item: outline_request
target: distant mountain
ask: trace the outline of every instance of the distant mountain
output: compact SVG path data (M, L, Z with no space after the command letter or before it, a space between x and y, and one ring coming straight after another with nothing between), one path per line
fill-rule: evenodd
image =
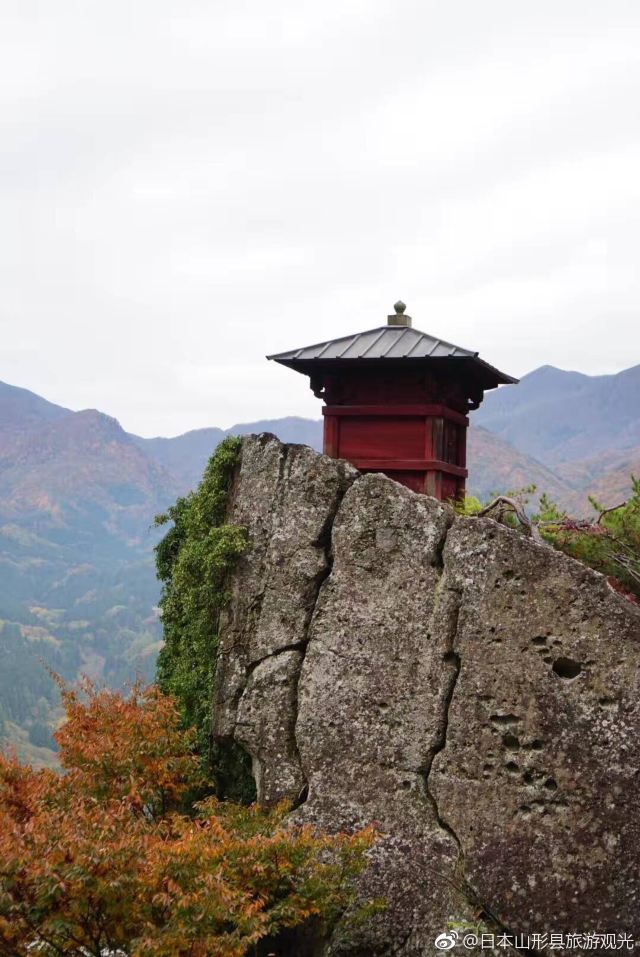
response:
M583 492L583 496L590 495L606 505L616 504L628 498L631 488L631 475L640 479L640 448L619 450L615 449L602 452L595 457L562 463L556 470L559 477L573 488Z
M0 382L0 436L4 433L11 433L23 429L27 429L42 423L54 421L68 415L70 411L62 407L55 405L27 390Z
M201 477L206 463L212 452L226 434L224 430L215 427L193 430L173 438L141 438L130 434L130 439L141 450L160 464L172 474L179 484L182 492L195 487Z
M258 434L262 432L271 432L278 435L283 441L308 445L320 452L322 445L322 421L305 419L298 417L285 417L238 424L228 429L208 428L190 431L174 438L142 438L131 435L131 438L138 446L157 460L187 489L193 488L200 480L206 463L217 445L225 436L232 435Z
M198 429L173 438L143 438L126 433L115 419L95 410L69 411L26 390L0 383L0 739L11 740L22 755L38 762L53 761L51 733L58 716L57 691L42 663L71 680L84 671L116 686L140 674L151 679L162 634L156 608L160 590L154 574L153 547L162 531L153 528L153 517L198 483L208 458L224 435L270 431L283 440L322 448L322 421L292 417L243 423L228 428ZM473 413L469 441L470 491L480 497L534 483L576 514L586 509L589 492L611 504L627 496L630 473L640 474L640 366L615 376L595 378L545 367L525 376L521 384L490 393L479 411Z
M588 458L609 450L640 448L640 364L617 374L593 377L544 366L524 376L519 385L502 388L487 394L481 407L474 415L474 421L503 438L520 451L530 455L552 468L562 463Z
M179 485L164 467L140 449L114 419L94 410L69 414L5 438L0 454L0 519L32 525L42 534L45 529L57 539L67 534L77 534L82 541L99 530L123 543L134 544L146 535L150 509L160 509L178 493Z
M571 486L550 469L532 457L515 449L506 441L481 426L472 426L469 431L467 456L469 469L468 491L483 501L495 493L522 489L534 484L540 492L546 492L556 501L566 506L572 506L575 498L575 491Z
M586 489L589 497L593 497L597 502L605 506L611 506L622 503L629 498L632 490L630 477L640 478L640 448L634 450L613 468L606 471L591 480Z

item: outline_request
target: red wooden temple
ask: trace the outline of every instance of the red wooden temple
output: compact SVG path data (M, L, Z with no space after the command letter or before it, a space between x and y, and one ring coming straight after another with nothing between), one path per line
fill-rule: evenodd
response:
M397 302L385 326L267 357L308 376L313 393L324 401L324 453L346 459L363 472L381 472L412 489L445 500L463 497L466 477L466 435L469 411L479 407L485 391L518 381L494 368L475 353L414 329L403 302Z

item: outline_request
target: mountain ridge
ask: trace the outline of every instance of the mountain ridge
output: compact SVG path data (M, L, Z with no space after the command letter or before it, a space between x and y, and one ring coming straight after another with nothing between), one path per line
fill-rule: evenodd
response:
M38 422L52 421L68 414L72 414L70 410L49 401L29 390L0 381L0 433L11 431L32 425Z
M635 365L618 373L591 377L581 373L559 370L551 366L544 366L532 371L522 378L518 386L489 393L475 414L474 421L500 436L520 451L529 454L551 469L565 462L591 457L608 450L629 449L640 446L640 365Z

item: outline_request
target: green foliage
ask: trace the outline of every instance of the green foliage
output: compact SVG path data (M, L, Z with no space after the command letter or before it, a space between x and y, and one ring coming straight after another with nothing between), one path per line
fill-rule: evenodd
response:
M161 607L165 643L158 658L158 682L163 691L177 698L185 725L196 728L198 749L210 773L214 774L218 792L236 799L252 799L252 787L246 766L236 755L213 745L211 734L211 710L220 613L228 598L225 588L227 573L248 545L245 528L224 523L228 494L242 441L236 437L229 437L220 444L210 459L201 482L195 491L180 499L164 514L157 517L156 525L174 523L156 547L157 574L163 584Z
M550 499L547 493L542 493L539 500L538 511L534 516L532 520L540 523L551 522L560 522L567 518L567 513L563 510L555 503Z
M545 493L540 494L537 512L531 517L531 524L536 526L543 539L555 548L607 576L612 586L633 600L640 600L640 481L631 476L632 494L627 501L612 509L607 509L594 499L589 499L598 516L590 520L573 519ZM468 496L457 507L457 512L462 515L472 516L478 514L483 506L477 499ZM522 510L537 487L532 486L506 493ZM490 516L511 527L520 528L520 523L514 513L497 507Z
M543 537L556 548L606 575L619 590L640 599L640 481L632 476L632 495L626 502L611 510L607 510L593 498L591 503L601 519L594 522L574 521L547 499L541 501L541 512L537 517Z
M459 515L466 517L477 515L483 507L482 503L477 497L467 494L466 493L464 499L458 499L453 503L455 511Z

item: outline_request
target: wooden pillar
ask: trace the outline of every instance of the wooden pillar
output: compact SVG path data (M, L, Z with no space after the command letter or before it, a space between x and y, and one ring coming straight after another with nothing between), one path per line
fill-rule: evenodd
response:
M324 421L323 450L324 454L334 457L339 457L339 417L325 414Z
M458 440L458 463L462 468L466 469L467 447L467 433L468 425L459 425ZM466 481L464 477L460 477L458 481L458 491L457 496L458 500L463 500L466 493Z

